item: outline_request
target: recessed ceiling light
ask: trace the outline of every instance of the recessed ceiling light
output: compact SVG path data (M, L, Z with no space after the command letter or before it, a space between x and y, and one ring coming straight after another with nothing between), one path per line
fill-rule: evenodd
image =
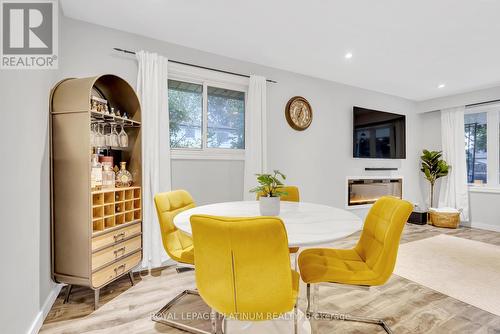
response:
M438 88L440 88L440 89L445 87L445 84L440 84L439 83Z
M345 54L345 58L347 59L351 59L353 56L354 55L350 52L349 52Z

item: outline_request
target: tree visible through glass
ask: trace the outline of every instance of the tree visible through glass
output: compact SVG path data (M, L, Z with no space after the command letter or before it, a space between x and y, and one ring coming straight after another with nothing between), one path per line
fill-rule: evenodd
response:
M203 96L202 94L203 86L198 84L169 80L168 85L169 109L170 141L171 148L202 148L202 120Z
M245 149L245 96L244 92L215 87L207 87L207 142L203 144L203 85L173 80L168 81L170 129L170 148L200 149L204 147L230 149Z

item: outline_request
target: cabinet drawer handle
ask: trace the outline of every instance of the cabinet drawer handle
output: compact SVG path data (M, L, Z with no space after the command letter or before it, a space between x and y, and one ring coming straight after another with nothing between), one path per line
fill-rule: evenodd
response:
M126 265L124 264L123 264L119 266L115 268L114 267L115 275L118 275L118 273L121 269L122 270L122 274L125 270Z
M126 246L122 247L118 249L114 250L115 259L117 256L118 258L118 253L123 252L121 255L123 255L125 253L126 247L124 247Z
M114 235L114 240L116 241L124 239L125 236L125 232L124 232Z

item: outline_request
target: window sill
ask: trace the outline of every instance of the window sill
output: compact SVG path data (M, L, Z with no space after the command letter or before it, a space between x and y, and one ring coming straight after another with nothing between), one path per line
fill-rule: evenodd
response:
M469 192L486 193L499 193L500 195L500 186L492 186L484 185L480 186L476 185L469 185Z
M244 150L229 150L224 149L218 150L217 149L213 150L187 150L171 149L171 159L176 160L239 160L241 161L245 160L245 154Z

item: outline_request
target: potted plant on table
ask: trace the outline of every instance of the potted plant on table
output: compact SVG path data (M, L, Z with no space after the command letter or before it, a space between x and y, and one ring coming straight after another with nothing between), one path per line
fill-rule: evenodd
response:
M449 171L451 170L451 166L447 164L445 160L441 159L442 155L442 151L430 151L424 149L421 158L421 170L424 174L426 179L430 184L430 196L429 207L433 207L434 194L434 190L435 182L440 178L448 175Z
M280 196L288 194L281 189L284 185L282 181L284 181L287 177L278 170L274 170L272 174L256 174L259 185L249 191L251 192L259 194L259 202L260 212L262 216L275 216L279 215L280 211Z

